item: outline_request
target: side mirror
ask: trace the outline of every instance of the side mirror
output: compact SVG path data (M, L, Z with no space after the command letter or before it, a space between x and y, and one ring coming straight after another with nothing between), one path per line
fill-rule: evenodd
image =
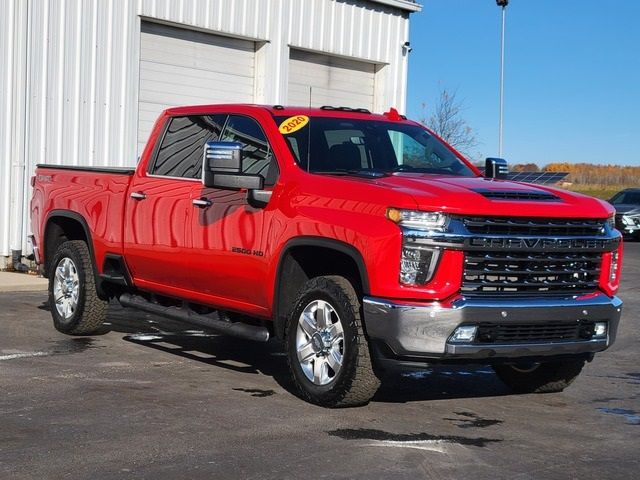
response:
M505 159L497 158L486 158L485 169L485 177L489 178L500 179L507 179L509 171L508 168L508 164Z
M264 184L264 178L260 175L242 174L242 144L237 142L206 142L203 157L203 176L202 180L205 187L237 190L241 189L256 190L262 189Z

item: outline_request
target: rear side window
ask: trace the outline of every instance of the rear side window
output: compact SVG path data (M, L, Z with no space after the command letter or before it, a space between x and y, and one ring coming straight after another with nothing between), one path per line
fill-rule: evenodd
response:
M249 174L258 174L264 176L266 185L273 185L278 175L277 163L274 158L269 144L263 131L257 121L249 117L238 115L230 115L228 119L222 135L221 141L238 142L243 145L243 159L242 172Z
M206 142L218 141L227 115L208 115L206 116L195 116L173 117L170 121L157 154L153 167L149 173L155 175L174 177L199 179L202 175L203 149Z

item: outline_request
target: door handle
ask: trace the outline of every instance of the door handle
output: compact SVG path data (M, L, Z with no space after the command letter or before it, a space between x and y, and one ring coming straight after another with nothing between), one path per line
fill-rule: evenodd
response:
M213 203L211 200L204 198L199 198L201 199L196 199L192 200L192 204L195 206L199 208L206 208L210 207Z
M146 194L143 192L132 192L130 195L131 198L137 200L142 200L146 199Z

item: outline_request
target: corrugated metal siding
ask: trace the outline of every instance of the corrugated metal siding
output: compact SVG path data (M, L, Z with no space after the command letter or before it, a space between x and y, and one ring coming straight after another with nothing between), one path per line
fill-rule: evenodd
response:
M9 255L11 247L19 249L14 243L23 239L23 229L16 230L11 228L11 224L18 224L24 208L24 163L25 131L26 81L27 71L26 67L28 7L26 3L4 0L0 4L0 77L0 247L0 254Z
M0 254L7 255L9 248L9 222L11 191L10 187L11 177L11 136L14 129L8 127L12 125L13 81L13 58L14 50L13 46L14 36L12 3L7 0L3 0L0 4L0 46L0 89L0 179L0 244L2 248Z
M0 186L0 255L9 255L11 237L23 239L22 248L27 249L29 181L36 163L125 166L135 165L137 153L140 32L141 18L257 41L255 65L255 101L269 103L286 102L290 47L367 60L376 64L374 110L381 111L392 105L404 109L407 58L402 56L401 44L408 39L408 12L367 1L312 0L0 0ZM12 185L11 159L16 163L15 174L25 164L23 186ZM23 226L11 221L12 205L23 215Z
M141 0L138 13L144 17L171 22L245 38L266 40L270 38L271 18L280 14L280 7L282 0Z
M132 0L109 2L98 0L32 1L30 37L30 107L28 111L31 146L28 156L31 168L37 162L76 165L135 165L135 139L137 91L137 53L139 21L135 13L136 2Z
M29 47L25 127L26 137L24 158L26 167L23 216L23 238L28 228L28 201L31 193L28 181L38 163L77 165L136 165L137 83L137 53L139 20L136 15L136 1L124 0L112 3L99 0L33 0L14 3L28 5L29 27L24 31ZM2 241L0 253L6 254L8 246ZM21 248L26 250L26 241Z

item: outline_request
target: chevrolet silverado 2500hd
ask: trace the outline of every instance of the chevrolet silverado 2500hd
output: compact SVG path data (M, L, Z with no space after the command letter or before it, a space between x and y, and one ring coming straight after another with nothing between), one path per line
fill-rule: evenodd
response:
M622 304L616 296L622 260L621 234L614 228L614 208L602 201L561 190L504 180L505 161L487 158L486 176L430 131L392 110L380 116L361 109L326 107L316 109L250 105L212 105L168 109L158 118L137 168L85 168L57 165L39 165L35 174L31 212L34 252L49 279L49 298L55 328L70 335L95 334L105 319L109 298L117 298L122 305L164 315L238 337L266 342L272 336L283 339L292 376L304 399L326 406L346 406L367 403L378 388L380 373L395 365L425 365L440 362L489 363L504 383L520 393L561 391L579 374L585 362L614 342Z

